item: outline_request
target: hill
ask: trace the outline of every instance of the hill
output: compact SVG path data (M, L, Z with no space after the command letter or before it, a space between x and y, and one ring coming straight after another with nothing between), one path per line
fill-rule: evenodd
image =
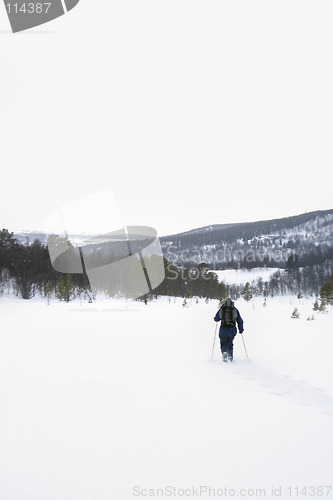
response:
M241 266L246 268L267 266L276 267L285 267L290 256L297 255L299 260L299 264L306 265L320 264L329 259L333 259L333 209L312 212L285 218L252 222L214 225L160 238L164 255L170 261L178 265L194 265L204 262L213 268L220 269L227 267L237 267Z

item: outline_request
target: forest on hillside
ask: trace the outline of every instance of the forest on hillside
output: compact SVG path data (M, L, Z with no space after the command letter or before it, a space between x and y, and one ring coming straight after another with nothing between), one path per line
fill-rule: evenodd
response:
M275 220L247 223L211 226L176 235L166 236L161 238L162 249L165 257L174 264L191 266L204 262L216 269L232 268L236 269L240 267L248 269L263 266L281 268L285 267L288 259L291 255L298 254L299 266L305 267L321 264L328 260L333 260L333 210L321 211Z

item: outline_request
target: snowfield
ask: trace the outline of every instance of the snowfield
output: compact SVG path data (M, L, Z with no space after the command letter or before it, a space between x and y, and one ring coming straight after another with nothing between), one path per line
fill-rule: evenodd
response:
M245 322L244 338L249 356L247 360L240 334L235 338L234 364L222 363L217 337L214 356L211 360L215 326L213 318L218 308L218 301L191 300L188 307L182 307L182 299L160 299L146 306L140 302L110 300L92 304L77 301L68 304L37 299L27 301L3 296L0 300L1 325L0 346L0 499L5 500L129 500L135 498L289 498L333 498L333 376L333 347L332 310L325 314L312 312L313 299L297 299L293 297L268 298L266 307L260 297L247 303L240 299L236 304ZM296 306L300 314L300 319L291 319L291 313Z
M222 282L230 284L246 284L247 282L252 283L250 282L257 281L260 277L264 281L268 281L271 276L279 270L278 268L273 268L263 267L261 268L256 268L248 270L242 269L238 270L233 269L219 270L214 270L214 273L218 275L219 282Z

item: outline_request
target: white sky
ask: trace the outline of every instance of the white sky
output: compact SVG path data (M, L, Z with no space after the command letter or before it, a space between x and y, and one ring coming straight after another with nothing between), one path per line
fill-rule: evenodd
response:
M67 15L29 32L11 35L4 5L0 4L0 164L1 168L0 225L14 231L22 229L42 229L49 213L71 200L107 189L113 189L125 224L153 226L162 235L211 224L266 219L333 207L331 189L333 150L332 138L333 126L333 3L329 1L198 1L194 0L146 1L81 0L78 6Z

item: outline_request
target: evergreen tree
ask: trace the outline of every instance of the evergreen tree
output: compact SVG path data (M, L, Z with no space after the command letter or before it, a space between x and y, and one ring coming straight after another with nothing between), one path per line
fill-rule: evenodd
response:
M333 304L333 273L328 280L323 285L320 290L320 296L323 302L324 302L331 305Z
M319 302L318 304L318 300L317 298L313 306L313 310L315 311L319 311L320 309Z
M45 285L44 290L44 295L47 299L47 302L49 306L51 296L53 291L53 285L50 281Z
M298 309L295 307L292 313L291 318L296 319L298 319L300 316Z
M58 281L56 288L56 295L59 300L63 300L67 302L69 302L74 296L74 287L71 282L71 278L69 274L66 274L64 278L61 276Z
M243 297L247 302L251 300L253 296L251 289L251 286L249 282L248 281L245 285L243 290L241 294L242 294Z
M15 238L14 237L14 233L12 232L10 233L7 229L3 229L1 230L0 231L0 246L1 248L5 248L12 247L17 243Z

